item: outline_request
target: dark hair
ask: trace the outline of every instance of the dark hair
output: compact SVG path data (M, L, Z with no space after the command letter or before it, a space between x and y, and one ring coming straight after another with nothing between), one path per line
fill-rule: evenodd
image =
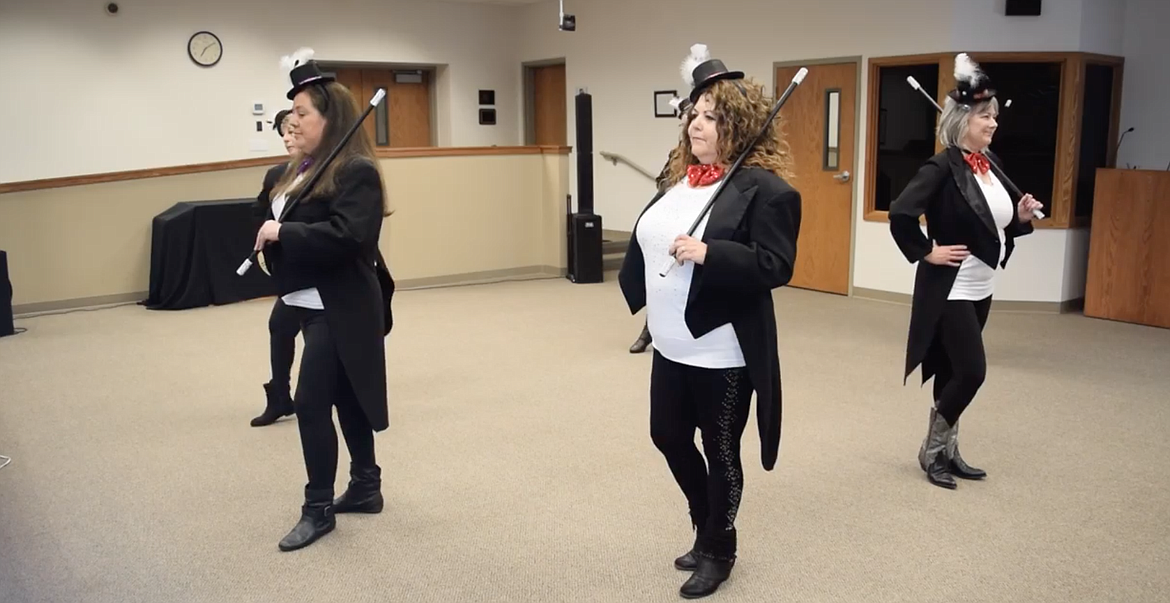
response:
M283 128L283 122L292 111L289 109L283 109L274 116L273 128L278 134L282 136L284 135Z
M361 115L357 101L348 88L337 82L331 81L326 83L311 85L305 89L315 109L321 113L325 123L321 140L313 156L314 163L305 171L305 183L310 179L333 148L337 147L348 131ZM337 193L337 171L357 162L367 163L378 171L381 181L381 170L369 135L365 128L359 127L347 143L325 169L309 196L311 198L329 198ZM289 166L277 187L284 189L296 178L296 165ZM387 200L383 194L383 215L390 215ZM295 196L297 187L287 191L290 197Z

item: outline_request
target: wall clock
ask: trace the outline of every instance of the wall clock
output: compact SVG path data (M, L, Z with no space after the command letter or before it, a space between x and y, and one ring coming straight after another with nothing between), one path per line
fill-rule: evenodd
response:
M213 66L219 62L222 56L222 43L216 35L207 31L200 31L191 36L188 43L188 54L192 61L201 66L206 67Z

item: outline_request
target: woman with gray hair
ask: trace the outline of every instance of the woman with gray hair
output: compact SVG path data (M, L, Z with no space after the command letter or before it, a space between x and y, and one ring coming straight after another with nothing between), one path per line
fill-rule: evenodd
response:
M1002 163L988 149L996 130L999 105L988 78L966 54L957 55L955 65L956 89L949 93L938 127L938 139L946 148L926 162L896 200L891 203L889 217L891 234L907 260L918 265L913 294L904 380L921 364L923 384L934 376L933 399L928 432L919 450L919 463L932 484L951 489L958 487L953 477L981 480L987 472L967 464L960 456L957 443L958 420L985 380L986 361L982 338L994 290L996 266L1006 267L1017 237L1032 233L1033 212L1043 205L996 175ZM919 222L926 216L926 236Z

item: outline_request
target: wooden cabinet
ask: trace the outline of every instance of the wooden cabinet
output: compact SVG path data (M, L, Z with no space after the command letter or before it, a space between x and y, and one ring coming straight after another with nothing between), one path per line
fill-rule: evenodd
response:
M1085 304L1085 316L1170 328L1170 171L1106 169L1097 169L1095 186Z

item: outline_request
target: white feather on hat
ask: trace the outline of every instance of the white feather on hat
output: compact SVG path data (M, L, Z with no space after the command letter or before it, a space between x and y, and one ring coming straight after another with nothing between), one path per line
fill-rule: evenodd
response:
M286 73L290 72L295 68L313 59L315 53L312 48L302 47L292 54L282 57L280 62L282 70Z
M957 81L963 81L967 83L971 86L975 86L985 76L977 64L965 53L959 53L955 58L954 76Z
M694 87L693 73L694 69L702 63L711 59L708 47L704 44L693 44L690 49L690 53L682 62L680 69L682 77L688 86Z

